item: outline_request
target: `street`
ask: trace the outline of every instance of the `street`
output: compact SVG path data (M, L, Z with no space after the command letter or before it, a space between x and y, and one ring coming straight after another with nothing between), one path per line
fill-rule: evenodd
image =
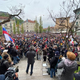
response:
M55 78L50 78L50 75L43 75L42 68L42 59L41 61L35 60L33 71L33 75L31 77L30 75L30 70L29 68L29 73L27 74L26 74L27 60L26 58L22 58L24 59L21 59L21 61L13 67L19 66L19 73L18 71L19 80L58 80Z

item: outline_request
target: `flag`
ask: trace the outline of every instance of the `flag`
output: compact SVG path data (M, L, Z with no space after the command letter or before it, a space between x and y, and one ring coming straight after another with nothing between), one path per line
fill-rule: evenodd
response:
M72 37L72 34L70 37L70 42L73 46L74 45L74 41Z
M70 44L71 43L73 45L74 45L74 41L72 37Z
M6 41L10 41L14 43L14 41L8 33L6 29L3 27L3 33L5 37Z

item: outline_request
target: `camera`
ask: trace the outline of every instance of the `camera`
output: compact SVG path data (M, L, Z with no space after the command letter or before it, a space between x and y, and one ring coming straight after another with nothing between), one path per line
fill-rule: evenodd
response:
M12 67L11 68L10 66L5 74L5 80L14 80L14 77L16 77L15 73L19 71L18 66L16 68Z

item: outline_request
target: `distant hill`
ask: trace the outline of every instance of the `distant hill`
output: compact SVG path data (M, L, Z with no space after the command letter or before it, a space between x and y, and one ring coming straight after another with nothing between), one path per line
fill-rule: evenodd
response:
M0 11L0 16L7 17L9 16L9 13L8 12ZM15 17L16 22L19 21L19 23L22 23L24 21Z
M7 12L0 11L0 16L7 17L9 16L9 13Z

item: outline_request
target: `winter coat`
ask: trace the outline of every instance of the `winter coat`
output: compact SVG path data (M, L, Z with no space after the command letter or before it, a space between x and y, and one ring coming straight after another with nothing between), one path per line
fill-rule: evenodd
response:
M43 50L43 56L46 56L47 54L47 50Z
M33 64L35 60L34 59L35 55L35 51L29 51L26 53L26 57L28 58L28 64Z
M5 74L5 73L10 66L11 66L8 61L9 60L5 60L3 58L0 62L0 66L1 64L0 69L0 74Z
M80 80L80 70L78 73L74 73L74 76L76 80Z
M55 69L58 61L58 57L53 57L50 62L50 70L51 68Z
M38 53L40 55L42 55L42 50L39 50Z
M17 49L14 49L12 48L10 53L12 57L16 57L18 54L16 50Z
M62 60L58 65L59 70L60 69L63 68L63 72L62 73L60 77L59 75L59 80L73 80L74 71L77 70L77 62L76 61L72 61L68 59L63 60L65 61Z

